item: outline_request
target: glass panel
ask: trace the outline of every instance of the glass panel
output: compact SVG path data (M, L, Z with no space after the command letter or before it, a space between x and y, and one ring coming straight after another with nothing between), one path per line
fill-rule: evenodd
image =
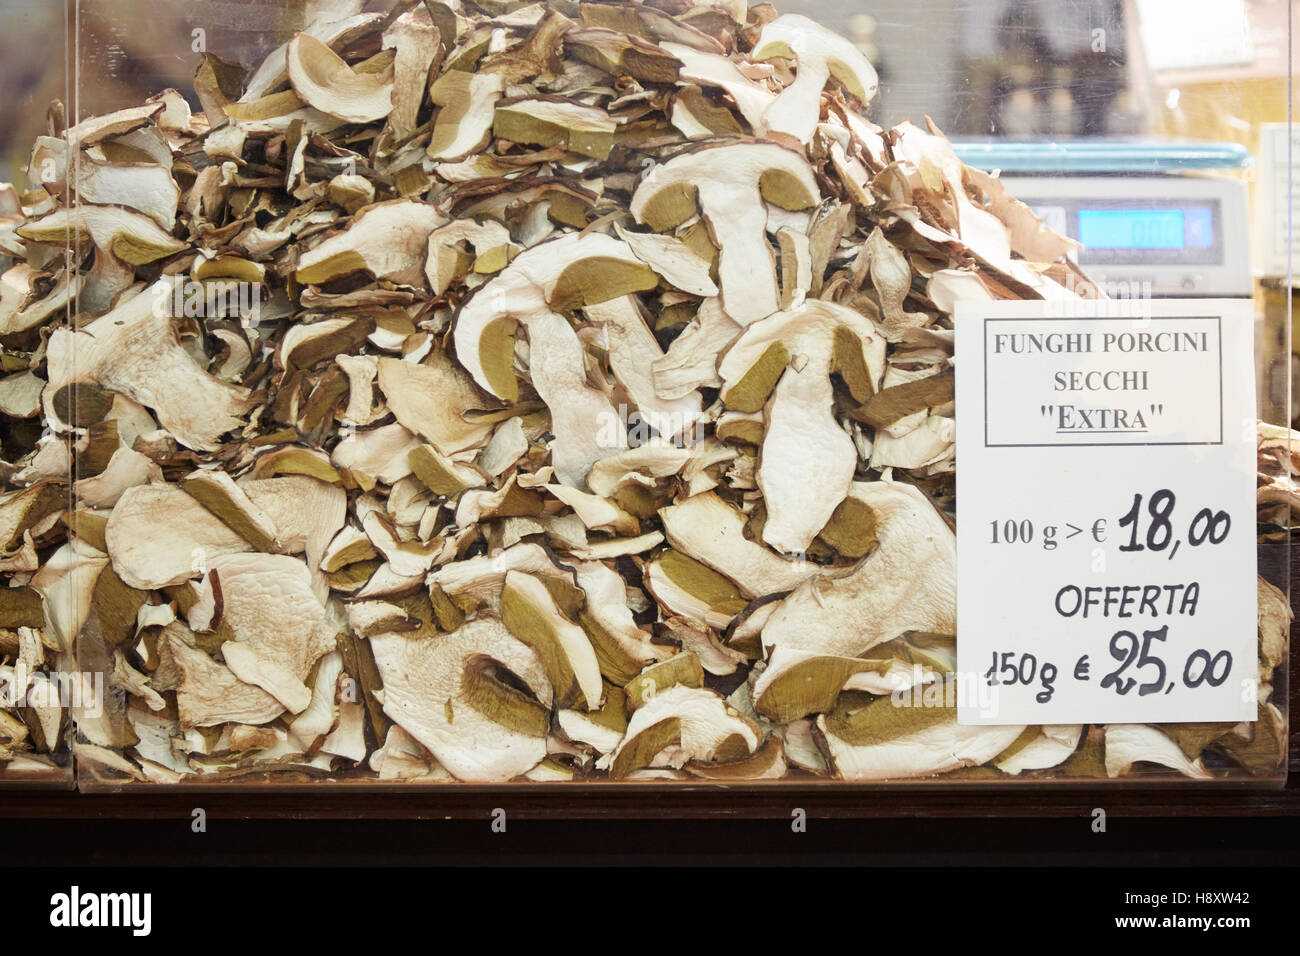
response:
M1269 125L1286 122L1292 80L1284 3L1123 0L652 2L211 2L84 0L68 8L76 77L67 123L43 129L40 103L24 104L9 154L39 133L55 173L6 251L75 286L75 302L3 345L48 383L40 416L11 424L5 462L44 444L55 476L78 479L71 509L34 543L41 573L58 579L39 629L47 638L60 600L82 670L103 682L102 706L78 714L79 785L88 790L142 785L555 783L842 783L1279 782L1285 778L1291 505L1290 281L1288 229L1289 159ZM1096 297L1253 299L1259 388L1259 668L1244 676L1261 718L1248 724L960 728L943 692L955 681L953 307L958 300ZM892 690L930 685L942 706L902 711ZM40 486L9 468L10 489Z

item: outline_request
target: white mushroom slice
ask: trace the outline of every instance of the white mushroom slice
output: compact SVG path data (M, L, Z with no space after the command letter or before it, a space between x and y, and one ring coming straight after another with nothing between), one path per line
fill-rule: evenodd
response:
M715 297L720 293L710 274L710 263L701 257L686 243L672 236L653 234L636 233L616 225L616 230L619 236L639 259L648 265L671 285L685 293L706 298Z
M690 437L702 415L702 398L696 391L671 400L663 399L656 390L652 364L665 356L646 323L641 309L635 297L625 296L585 308L584 313L589 320L603 327L608 346L611 368L620 385L624 387L646 424L664 438Z
M482 617L447 635L415 638L400 634L382 635L369 639L383 684L385 714L432 752L440 764L459 780L475 783L502 783L527 772L545 759L552 692L536 652L516 640L497 619ZM506 670L531 690L531 698L500 681L492 671L498 668Z
M287 75L294 91L303 102L320 111L348 122L363 123L385 118L392 111L393 78L391 72L377 73L357 73L324 43L309 34L300 33L289 42L286 52Z
M734 674L748 659L746 655L721 643L716 633L684 619L671 618L663 623L669 636L680 642L684 651L695 655L699 660L703 670L709 674L723 676Z
M85 205L74 208L63 208L17 229L18 235L35 242L63 245L78 237L89 240L103 255L110 256L129 267L143 265L183 251L186 247L151 219L138 213L114 206L98 206Z
M478 460L479 466L490 476L499 477L511 468L528 453L531 446L523 426L523 418L516 417L508 420L497 427L491 439L484 448Z
M408 459L412 451L421 447L419 438L400 424L396 423L365 431L360 431L346 438L336 446L331 457L333 464L349 470L358 481L369 482L368 487L377 481L390 486L413 472Z
M1000 756L996 763L997 767L1004 772L1014 776L1026 771L1045 769L1058 766L1071 757L1078 747L1083 731L1082 725L1044 725L1036 736L1022 747Z
M427 8L419 7L402 15L383 33L384 48L396 48L392 97L393 107L388 120L399 139L409 136L418 126L418 116L429 82L430 70L439 52L440 34Z
M506 573L501 599L501 617L514 637L537 651L560 706L571 706L577 703L587 710L599 710L603 697L602 678L597 657L587 634L561 612L542 579L517 571Z
M581 711L561 709L557 714L557 722L559 727L570 740L589 745L602 755L607 754L616 749L623 738L626 727L626 719L621 726L606 724L599 719L605 713L589 714Z
M815 725L812 720L799 720L778 728L777 733L782 737L786 756L790 763L804 770L820 775L830 773L825 758L817 746L814 736Z
M791 591L818 571L818 567L808 562L791 562L744 536L746 517L711 491L688 498L659 512L669 544L677 550L729 577L747 598Z
M455 280L461 279L472 270L480 271L475 262L497 257L503 268L516 250L508 231L501 223L458 220L435 230L429 235L426 266L426 273L431 289L436 296L444 295ZM473 247L474 256L463 250L464 246Z
M560 485L546 485L546 490L553 496L572 508L587 529L606 531L619 534L634 535L639 531L639 526L635 518L607 498L590 494Z
M65 274L58 279L52 289L42 296L37 294L39 273L26 263L18 263L0 275L0 335L9 335L29 330L42 324L52 315L66 308L82 288L82 276Z
M1155 763L1195 779L1209 779L1213 776L1204 766L1200 759L1193 761L1188 759L1174 740L1155 727L1141 724L1112 724L1105 727L1105 765L1107 775L1112 778L1128 773L1136 762Z
M679 769L689 761L705 763L726 762L743 758L756 751L762 742L762 732L753 722L738 712L712 691L677 685L659 692L631 716L623 741L615 752L601 759L596 766L609 770L612 778L622 778L637 770L648 767Z
M75 382L89 382L120 393L153 411L162 426L184 446L203 451L216 450L221 435L242 425L242 417L256 404L248 390L219 380L199 367L182 346L166 309L158 304L170 302L171 282L165 278L80 331L57 329L48 343L49 383L43 395L46 416L59 421L53 400L61 388Z
M719 631L724 630L748 603L734 582L705 565L678 552L669 550L660 555L646 565L644 571L644 583L651 595L670 613Z
M477 557L451 563L434 570L429 577L429 584L439 586L449 597L470 596L480 603L492 602L500 592L509 571L519 571L529 574L555 574L564 573L554 563L543 548L536 544L524 543L507 549L493 556Z
M365 732L366 710L361 703L344 699L338 703L338 725L322 744L321 752L341 757L359 764L366 760L367 750Z
M755 135L761 136L766 130L764 116L777 97L744 75L731 60L724 56L699 51L680 43L662 43L661 47L684 64L679 76L682 82L720 88L733 98Z
M766 424L758 480L769 512L763 541L784 552L805 552L847 494L857 467L858 454L851 438L836 422L831 374L838 371L861 401L869 397L883 377L885 343L870 322L852 309L813 299L797 312L779 313L750 327L726 354L718 368L724 384L723 400L729 408L748 413L766 407Z
M108 557L79 538L74 538L55 552L31 578L30 587L42 596L45 615L45 627L42 634L45 641L66 651L72 651L75 637L85 623L90 613L94 586L102 570L108 562Z
M702 149L676 157L652 170L635 192L630 209L637 220L662 233L679 226L698 212L703 216L720 251L719 274L723 304L729 317L746 326L779 311L780 301L774 255L766 234L767 215L764 201L791 210L811 208L821 203L821 193L805 158L774 144L744 143L738 145Z
M163 470L153 461L129 448L119 447L112 455L106 468L99 474L89 478L81 479L74 483L74 495L80 504L94 508L112 508L128 488L163 480Z
M326 240L301 256L296 274L297 280L304 285L319 284L359 271L365 271L377 278L419 288L425 284L424 269L429 237L435 229L447 224L447 219L432 205L417 200L403 199L376 204L360 211L347 230Z
M393 573L404 578L422 578L430 569L440 550L436 547L430 548L417 541L404 541L399 539L388 518L373 510L363 519L363 527L375 548L388 562Z
M955 687L950 683L931 685L924 693L904 697L902 705L889 697L878 697L865 704L843 698L832 713L818 716L816 723L835 771L842 779L856 782L924 777L987 763L1012 744L1026 728L1022 726L962 726L957 723L955 707Z
M607 396L588 385L581 343L566 319L555 310L595 305L629 293L656 287L659 278L620 241L601 234L575 234L542 244L520 255L506 270L476 293L457 317L454 336L457 358L480 386L503 400L516 401L519 391L513 368L516 326L523 325L529 337L529 378L552 415L553 461L559 482L580 489L592 464L612 450L600 444L606 423L620 421ZM625 445L626 435L620 436L615 448Z
M872 448L871 467L882 470L886 468L919 469L944 457L952 448L955 441L955 423L952 419L934 415L926 417L920 426L899 439L884 431L878 431Z
M470 421L466 413L482 408L483 402L468 376L444 353L434 351L423 364L385 357L378 360L378 384L399 423L411 431L423 436L445 455L480 445L491 433L494 424L489 420Z
M319 739L330 731L336 721L336 691L339 678L343 670L342 653L332 650L321 659L316 669L310 705L296 716L290 724L290 733L304 753L311 750Z
M786 14L765 25L751 54L753 60L763 60L779 57L797 61L796 81L784 90L767 111L765 121L770 131L788 134L805 144L809 141L821 115L820 96L832 75L865 107L878 92L878 77L870 61L854 43L805 16Z
M143 213L169 233L174 226L180 193L167 167L140 164L102 163L83 156L78 164L74 164L76 192L83 201L92 204L122 206Z
M501 98L504 88L500 74L479 74L450 69L431 86L432 101L442 108L437 117L427 153L430 158L446 163L457 162L482 149L491 140L495 115L495 104Z
M762 631L764 646L788 648L841 657L856 658L876 645L910 631L954 635L956 624L955 591L956 563L954 534L931 504L914 486L885 480L853 484L852 497L871 510L875 517L876 549L845 574L824 573L804 583L774 609Z
M576 565L577 584L586 595L586 605L580 615L579 621L591 642L603 675L615 683L626 684L646 666L669 656L673 649L653 643L653 635L638 625L628 604L628 595L624 581L615 571L594 560Z
M232 721L253 725L262 724L274 719L284 712L284 705L262 689L239 680L228 667L215 661L201 650L191 646L175 634L167 637L169 652L181 674L177 697L178 712L182 729L214 726Z
M382 403L376 408L374 387L378 372L378 357L369 355L357 356L339 355L334 359L349 379L349 400L340 420L345 424L362 427L372 424L387 412Z
M716 388L722 385L717 368L720 355L741 335L744 328L725 313L720 299L714 298L703 302L697 315L671 345L666 355L652 364L654 385L657 393L663 399L677 399L699 388Z
M651 443L603 458L594 465L588 477L588 484L596 494L609 497L626 488L653 488L663 480L680 473L692 456L690 450L666 443Z
M205 573L217 558L253 549L248 542L176 485L150 484L129 488L122 494L107 522L105 537L115 572L127 585L143 590L158 589L178 584Z
M950 315L955 312L956 303L963 300L982 301L994 301L994 296L976 272L954 269L936 271L930 278L927 290L928 296L940 310Z

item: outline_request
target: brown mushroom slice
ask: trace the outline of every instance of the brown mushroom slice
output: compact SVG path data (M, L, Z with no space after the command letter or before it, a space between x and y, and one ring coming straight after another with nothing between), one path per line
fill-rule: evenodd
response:
M1024 725L992 726L961 726L956 719L955 685L950 683L930 685L923 694L904 695L899 702L889 697L864 698L855 692L843 695L834 710L817 718L816 726L834 770L841 779L858 782L926 777L987 763L1014 743L1025 729Z
M481 150L491 140L497 102L503 94L504 87L501 75L466 72L453 69L446 72L435 81L431 89L431 98L440 108L426 154L432 159L443 162L457 162Z
M762 743L761 729L712 691L682 686L673 686L657 694L632 714L623 741L615 752L602 758L596 766L609 770L612 778L624 778L634 771L648 767L679 769L688 762L708 764L738 760L754 753Z
M631 210L637 221L663 233L682 224L698 212L704 217L719 251L719 280L723 305L730 318L745 326L778 312L780 306L775 257L766 235L767 217L765 201L791 211L816 207L823 198L807 162L801 155L773 144L743 143L715 148L707 148L684 154L652 169L633 195Z
M469 377L443 352L433 352L423 364L386 357L378 359L378 384L398 422L411 431L423 436L445 455L481 445L491 434L494 423L484 418L473 420L466 413L482 409L483 402Z
M482 605L496 601L504 584L507 573L517 571L530 575L566 573L557 566L544 548L534 543L521 543L490 556L482 556L452 562L435 569L429 576L429 585L439 587L451 599L464 597Z
M88 239L100 253L111 256L128 267L143 265L183 251L187 246L173 237L150 218L133 211L113 206L84 205L73 208L62 208L17 229L18 235L35 242L60 245L71 243L77 237Z
M765 25L750 56L759 61L780 57L797 62L795 82L786 88L765 113L765 122L770 131L789 135L807 144L821 117L821 95L832 75L865 107L878 92L878 74L863 52L851 41L805 16L786 14Z
M545 760L552 691L537 653L515 639L498 619L482 616L447 635L413 637L402 634L379 635L369 640L383 684L384 713L425 746L456 779L472 783L502 783L525 773ZM498 668L510 673L531 691L531 697L501 681L494 673Z
M130 488L121 496L107 522L105 537L115 571L126 584L142 590L159 589L182 583L203 573L218 557L253 550L251 545L195 499L172 484L151 484Z
M255 404L248 390L222 381L200 368L181 344L169 315L158 303L167 301L172 287L166 278L100 318L85 331L57 330L48 342L49 383L43 396L47 416L59 420L52 401L61 388L72 383L91 383L122 394L154 412L160 425L186 447L204 451L216 450L221 435L243 424L242 418Z
M605 110L566 100L535 98L499 102L495 109L493 132L496 137L518 143L550 147L562 146L569 151L600 160L607 160L613 148L618 124Z
M805 552L850 490L859 457L852 439L836 422L834 391L830 375L845 365L851 365L863 391L876 388L883 375L885 343L868 320L850 308L812 299L799 311L777 314L748 328L722 359L718 370L724 382L723 402L738 411L755 411L766 406L766 425L758 476L769 516L762 535L765 542L783 552Z
M656 287L659 278L620 241L598 233L569 235L540 245L520 255L507 269L478 291L457 316L454 337L457 358L480 386L507 402L518 401L518 387L513 368L516 326L523 325L529 338L529 374L534 387L551 412L554 443L552 458L559 482L580 489L592 464L612 450L601 445L602 424L620 419L607 396L589 385L580 340L566 319L555 311L599 304L630 293Z
M433 205L413 199L401 199L376 204L359 212L347 230L326 240L301 256L296 273L296 280L305 285L322 284L358 271L364 271L377 278L408 286L423 287L424 269L429 237L435 229L447 224L448 220Z
M659 512L668 543L675 549L727 576L747 598L791 591L818 571L817 566L807 562L791 562L744 536L747 517L712 492L687 498Z
M323 113L351 123L366 123L387 117L393 109L393 78L390 72L374 73L360 73L355 71L326 44L307 33L299 33L289 43L286 50L287 75L294 91L303 102Z
M1047 769L1058 766L1066 761L1076 752L1083 733L1083 725L1045 725L1038 729L1035 735L1022 746L1013 748L1003 753L995 762L999 770L1013 776L1028 771Z
M1007 226L1012 251L1033 262L1048 263L1076 253L1083 247L1076 241L1061 235L1046 225L1029 206L1010 195L1000 178L967 165L964 169L965 180L986 196L985 207Z
M1129 773L1136 762L1154 763L1172 769L1185 776L1196 779L1209 779L1213 776L1205 767L1200 759L1189 760L1174 740L1153 726L1140 724L1110 724L1105 727L1105 767L1107 776L1112 778Z
M579 706L587 710L599 710L603 697L602 678L596 654L586 633L562 613L542 579L517 571L507 571L501 597L501 617L506 626L515 637L535 650L542 662L561 707Z
M776 606L762 631L764 645L850 658L857 657L875 646L910 631L954 635L956 624L955 588L956 564L955 535L927 498L912 485L884 480L853 485L851 495L874 513L877 547L864 559L845 573L824 573L807 581Z
M649 562L644 569L644 582L647 589L663 607L671 613L719 631L725 629L736 615L743 611L749 602L730 579L699 562L675 550L667 550Z

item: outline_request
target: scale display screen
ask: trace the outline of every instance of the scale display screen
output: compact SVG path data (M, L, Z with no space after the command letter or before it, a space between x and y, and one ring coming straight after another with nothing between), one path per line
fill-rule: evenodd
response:
M1213 211L1209 206L1178 208L1083 208L1078 211L1078 239L1086 248L1098 250L1161 250L1212 249L1215 244Z

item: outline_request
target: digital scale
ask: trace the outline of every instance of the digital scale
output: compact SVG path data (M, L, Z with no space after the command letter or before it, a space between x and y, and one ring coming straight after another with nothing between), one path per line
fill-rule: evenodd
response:
M982 170L997 170L1010 193L1033 208L1051 228L1080 242L1085 247L1074 258L1113 297L1250 297L1253 293L1249 192L1245 182L1223 174L1250 167L1255 160L1245 148L1235 144L1179 144L1101 140L1038 142L969 140L953 142L961 161Z

